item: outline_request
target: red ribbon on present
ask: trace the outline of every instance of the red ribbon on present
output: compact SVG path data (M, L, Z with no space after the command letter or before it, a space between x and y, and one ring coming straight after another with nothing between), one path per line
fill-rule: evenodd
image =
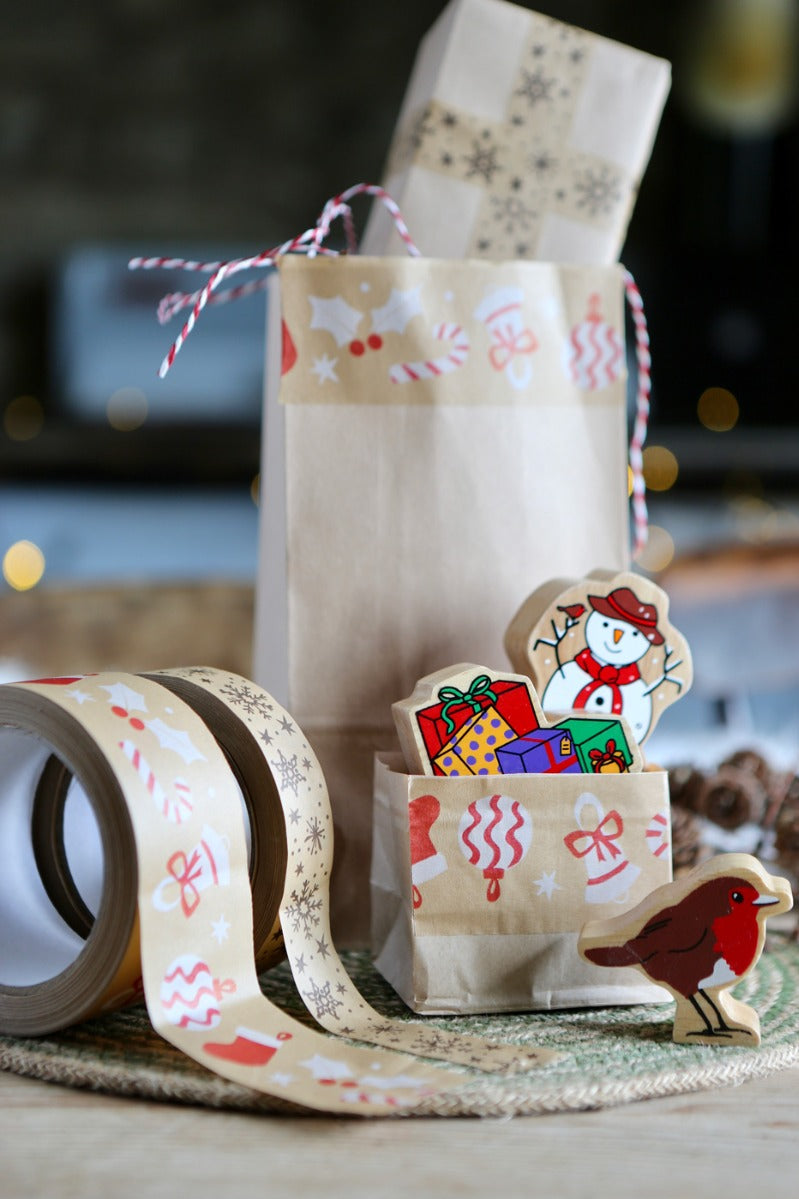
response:
M184 915L188 918L193 914L200 902L200 893L194 881L202 875L202 866L201 857L196 848L189 857L182 851L177 851L167 860L167 870L180 888L180 902Z
M538 347L538 342L531 330L526 328L516 333L494 329L493 334L495 341L489 351L489 359L493 368L498 371L503 370L517 355L533 353Z
M596 851L598 861L602 862L606 860L605 851L610 859L622 855L621 847L614 843L620 838L623 831L622 817L616 810L612 810L602 819L594 830L576 830L568 834L564 839L564 843L574 856L580 858Z

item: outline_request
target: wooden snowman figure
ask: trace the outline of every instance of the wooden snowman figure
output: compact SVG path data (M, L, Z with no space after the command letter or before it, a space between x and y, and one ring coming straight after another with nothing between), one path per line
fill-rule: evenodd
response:
M658 628L658 614L655 605L640 600L631 587L623 586L610 591L607 595L589 595L587 599L592 609L584 626L585 647L571 660L561 664L548 681L542 697L544 711L557 712L573 710L623 717L628 721L639 745L648 734L652 720L651 685L641 676L638 663L652 647L662 645L665 639Z

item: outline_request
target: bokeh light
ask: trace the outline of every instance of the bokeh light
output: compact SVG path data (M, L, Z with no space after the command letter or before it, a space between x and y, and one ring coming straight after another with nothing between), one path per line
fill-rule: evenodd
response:
M44 412L41 402L35 397L31 395L20 395L9 402L4 410L3 419L3 424L6 435L12 440L20 442L31 440L41 432L44 424Z
M45 558L41 549L33 542L26 540L20 540L11 545L6 551L2 564L3 574L8 584L14 589L20 591L29 590L37 585L43 576L45 568Z
M655 574L665 569L671 564L675 553L675 547L673 539L666 529L656 525L649 525L647 545L637 555L636 562L639 567L648 573Z
M138 388L130 387L122 387L112 394L107 403L106 412L109 424L118 431L129 432L141 427L145 423L148 413L148 402L145 393Z
M700 423L710 431L723 432L728 431L734 427L738 421L740 413L739 404L733 393L723 387L709 387L700 396L697 406L697 413Z
M645 448L643 452L643 471L647 489L654 491L666 491L673 487L678 477L679 467L676 457L672 451L663 446L653 445Z

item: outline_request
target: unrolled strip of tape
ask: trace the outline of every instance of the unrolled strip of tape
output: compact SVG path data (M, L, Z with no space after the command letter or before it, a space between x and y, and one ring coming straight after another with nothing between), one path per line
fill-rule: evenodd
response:
M0 686L0 1031L21 1036L50 1032L143 996L156 1031L191 1057L224 1077L313 1110L371 1114L423 1109L426 1096L460 1088L470 1076L436 1067L398 1050L493 1070L531 1068L553 1055L385 1019L361 999L331 943L327 884L332 860L332 821L324 778L306 739L290 715L259 687L241 677L201 667L147 675L104 674ZM48 778L55 791L73 777L88 802L94 822L86 834L104 868L94 896L91 929L85 939L67 926L54 910L34 856L30 832L32 803ZM308 1029L268 1002L258 986L257 965L275 959L281 948L281 929L298 990L311 1014L330 1032L391 1047L391 1051L359 1047ZM249 818L249 853L243 805ZM260 912L253 928L253 901Z

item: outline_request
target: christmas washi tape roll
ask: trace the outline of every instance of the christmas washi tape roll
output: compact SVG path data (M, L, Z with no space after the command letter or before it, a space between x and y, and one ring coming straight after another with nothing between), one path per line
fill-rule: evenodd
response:
M251 764L239 746L231 756L242 779L238 786L225 753L205 723L174 691L189 685L193 692L216 686L219 712L231 712L231 688L238 687L238 697L257 696L255 711L274 701L243 680L200 670L196 685L128 675L102 675L14 684L0 688L0 758L3 762L0 814L0 1030L10 1034L35 1035L68 1025L143 994L154 1026L169 1042L223 1076L312 1109L377 1114L418 1105L425 1094L459 1086L465 1079L403 1055L354 1047L306 1029L264 999L258 984L255 961L250 875L259 878L258 854L268 852L262 816L251 817L250 871L241 802L252 807ZM88 935L74 931L57 915L37 869L29 830L34 796L49 788L63 791L68 775L86 798L88 858L103 862L102 878L92 897L83 878L81 889L91 923ZM343 977L335 985L321 968L335 952L324 929L299 971L304 1001L332 1019L350 999ZM282 752L271 755L287 772L270 773L272 791L301 790L296 768L319 797L314 830L329 824L326 790L316 763ZM295 893L305 897L296 912L326 912L325 875ZM286 713L275 704L268 713L301 743L304 738ZM287 872L283 907L288 928L294 881ZM314 833L304 851L321 856L325 838ZM276 946L274 915L265 942L268 957ZM234 745L235 733L221 735L221 744Z
M364 1000L351 981L333 945L329 920L329 879L333 861L332 819L326 785L316 756L293 718L264 690L248 680L221 670L195 667L161 672L150 676L175 692L204 719L227 756L238 761L240 783L245 797L268 797L277 803L285 824L289 861L279 916L289 960L298 989L310 1013L328 1031L378 1045L484 1069L508 1072L532 1068L552 1059L552 1053L411 1023L387 1020Z

